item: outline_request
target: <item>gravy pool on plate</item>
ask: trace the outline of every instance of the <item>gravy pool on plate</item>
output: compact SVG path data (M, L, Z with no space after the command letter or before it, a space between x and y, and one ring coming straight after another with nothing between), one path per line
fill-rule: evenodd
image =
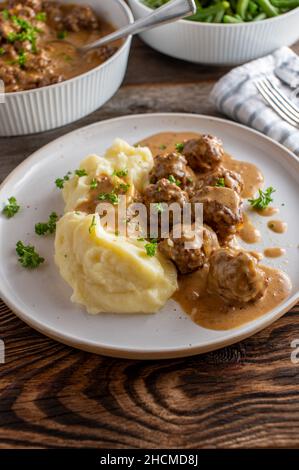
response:
M112 44L87 53L83 61L73 46L67 45L66 40L77 46L91 42L114 31L114 27L105 21L105 18L98 18L90 7L86 5L65 4L53 1L35 0L11 0L0 3L0 78L5 83L5 92L15 92L37 88L60 82L82 74L100 65L113 55L120 45L121 41ZM50 42L57 39L61 42Z

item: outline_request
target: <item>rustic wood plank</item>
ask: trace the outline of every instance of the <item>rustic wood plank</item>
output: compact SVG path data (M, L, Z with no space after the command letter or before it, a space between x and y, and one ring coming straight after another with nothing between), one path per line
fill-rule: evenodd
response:
M6 363L0 366L0 447L105 447L118 448L139 447L143 448L270 447L299 447L299 366L291 363L291 341L299 336L299 310L298 306L270 327L243 342L212 353L186 359L143 362L105 358L75 350L44 337L21 322L4 304L0 302L0 337L4 339L6 348ZM174 111L216 114L206 99L213 84L227 69L197 66L165 57L146 47L136 39L124 85L112 100L100 110L72 125L40 135L0 140L0 176L1 180L19 163L41 146L71 130L102 119L139 112ZM146 77L143 73L146 62Z

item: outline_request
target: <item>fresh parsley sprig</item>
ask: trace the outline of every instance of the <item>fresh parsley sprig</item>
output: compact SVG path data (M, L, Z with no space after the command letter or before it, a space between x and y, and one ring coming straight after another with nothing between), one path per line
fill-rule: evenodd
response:
M184 143L177 143L175 146L176 150L180 153L184 150Z
M273 187L269 187L264 191L260 189L258 191L259 195L257 198L253 199L249 199L248 201L251 205L253 208L261 210L265 209L271 202L273 202L272 194L276 191Z
M219 179L216 181L216 187L225 187L225 180L222 176L221 178L217 178Z
M128 169L124 168L126 169L115 170L113 171L112 176L116 176L121 178L122 177L126 177L128 174Z
M26 247L22 241L18 241L16 245L16 252L19 258L18 259L19 263L25 268L31 269L35 269L36 268L45 261L44 258L39 255L35 250L34 246L28 245Z
M2 212L7 218L11 218L16 214L18 213L20 209L20 204L19 206L15 197L10 197L8 200L8 204L5 205L2 211Z
M157 250L158 242L156 239L152 239L150 242L145 244L144 247L146 251L147 256L152 257L154 257L156 254Z
M58 220L58 215L54 212L52 212L49 217L49 218L48 222L44 223L37 223L35 226L35 233L40 236L48 234L52 234L55 232L56 228L56 224Z
M169 175L168 180L169 182L178 185L176 186L180 186L181 184L181 183L178 179L177 181L173 175Z
M55 185L56 183L57 188L62 189L63 189L64 185L66 181L69 181L71 173L70 171L62 178L57 178L55 181Z

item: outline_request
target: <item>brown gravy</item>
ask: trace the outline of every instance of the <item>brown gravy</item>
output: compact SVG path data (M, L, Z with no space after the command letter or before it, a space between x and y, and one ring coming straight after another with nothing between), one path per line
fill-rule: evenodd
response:
M282 234L286 232L287 230L287 223L277 220L270 220L267 225L269 229L276 233Z
M291 283L287 275L280 270L265 266L261 266L269 280L269 285L263 298L256 302L247 304L243 306L230 306L219 296L207 294L205 290L208 267L189 275L179 276L179 288L173 297L190 316L194 322L208 329L225 330L238 327L260 317L282 303L289 296L291 289ZM245 198L253 197L257 191L262 185L264 180L263 176L258 168L252 164L235 160L230 156L226 154L224 160L224 166L241 174L245 185L242 195ZM173 151L176 143L181 143L189 139L198 138L199 134L187 132L167 132L154 135L143 140L139 144L150 148L154 156ZM240 232L240 237L247 243L255 243L260 241L260 235L258 231L253 225L247 214L244 214L244 224ZM279 211L271 207L257 213L268 216ZM258 252L250 252L259 260L263 258L263 254Z
M242 227L238 230L238 234L239 236L245 243L250 244L258 243L261 239L261 235L258 229L254 226L249 217L248 214L244 213L243 216L243 223Z
M269 258L276 258L282 256L286 253L286 250L282 248L278 247L272 247L270 248L266 248L264 251L264 255Z
M203 293L205 286L204 277L199 272L186 276L180 278L178 291L174 294L174 298L191 317L194 322L205 328L216 330L226 330L238 327L260 317L280 304L287 298L291 291L291 284L289 279L283 272L273 268L262 266L269 280L269 285L263 298L256 302L247 304L244 306L231 306L225 303L220 297Z
M261 216L268 217L272 216L273 215L278 213L279 211L279 209L271 206L269 206L264 209L251 209L253 210Z

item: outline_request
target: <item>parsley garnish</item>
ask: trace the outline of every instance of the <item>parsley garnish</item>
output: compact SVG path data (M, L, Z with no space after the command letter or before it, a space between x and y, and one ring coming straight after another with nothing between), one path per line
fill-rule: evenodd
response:
M100 200L107 201L111 202L113 205L117 205L119 203L119 199L118 195L113 192L109 193L102 193L98 195L98 199Z
M98 182L96 178L93 178L91 181L90 185L90 189L94 190L95 189L97 188L98 184Z
M178 179L177 181L173 175L169 175L168 179L170 183L177 184L175 185L180 186L181 184L181 183Z
M3 47L0 47L0 56L4 55L5 53L5 51Z
M21 265L26 268L32 269L37 268L40 264L44 262L44 258L40 257L38 253L36 252L34 247L30 245L25 246L22 241L18 241L16 245L16 252L19 257L18 260Z
M93 230L94 232L96 225L96 219L95 214L92 219L91 225L89 227L89 233L91 234Z
M130 187L130 184L121 183L121 185L120 183L117 189L117 191L123 191L124 193L128 193L127 192Z
M122 177L126 177L128 174L128 169L124 169L120 170L115 170L112 175L113 176Z
M70 178L71 172L69 171L63 178L59 178L55 180L55 183L56 185L59 189L63 189L65 182L69 180Z
M24 67L26 63L27 58L25 52L23 51L21 51L18 56L18 63L22 69L23 67L24 69Z
M222 176L222 178L218 178L217 183L216 181L216 186L219 187L225 187L225 180Z
M14 15L12 18L13 22L20 28L20 31L16 33L17 32L12 32L7 35L7 39L9 43L10 42L21 41L19 42L29 41L31 45L31 50L32 52L36 52L36 46L37 32L39 32L39 30L33 26L27 21L22 18L18 17Z
M8 20L10 16L9 11L6 9L5 8L2 12L2 17L3 15L4 20Z
M263 192L260 188L258 191L260 196L255 199L249 199L248 201L251 205L253 207L260 210L264 209L272 202L273 202L272 194L276 191L273 187L269 187L264 191Z
M3 208L2 212L7 218L11 218L19 211L20 207L17 203L17 201L15 197L10 197L8 200L8 204Z
M38 12L35 17L35 19L39 21L46 22L47 18L47 16L46 12Z
M184 148L184 143L177 143L175 146L175 147L178 152L182 152Z
M67 34L67 31L59 31L57 34L57 39L58 39L62 40L66 38Z
M161 144L159 147L160 150L165 150L167 148L165 144Z
M146 254L150 257L154 257L156 253L157 249L157 241L156 239L152 239L149 243L145 244L145 246Z
M44 223L37 223L35 226L35 233L38 235L43 235L50 234L54 233L56 229L56 225L58 218L57 214L54 212L52 212L49 217L49 218L48 222Z
M159 203L154 204L155 209L157 213L161 213L165 211L164 210L163 203L159 202Z
M76 170L75 171L75 175L79 177L87 176L87 173L85 169L78 169Z

